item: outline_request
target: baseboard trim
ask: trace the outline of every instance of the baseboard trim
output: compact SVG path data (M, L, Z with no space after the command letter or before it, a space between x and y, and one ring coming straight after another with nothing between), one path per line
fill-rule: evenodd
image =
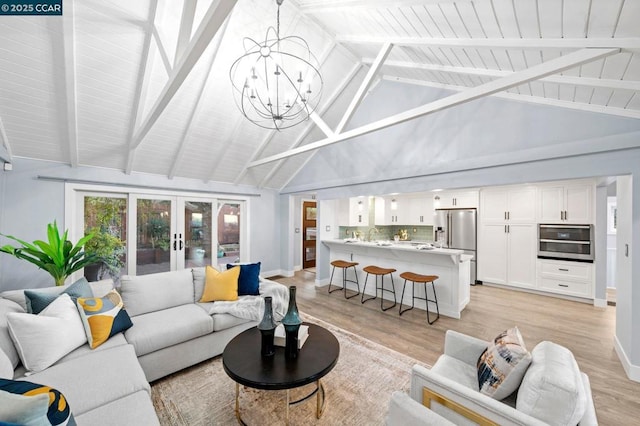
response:
M596 299L598 298L594 299L594 306L597 307L601 308L605 308L609 305L608 304L606 299Z
M626 373L629 379L636 382L640 382L640 366L634 365L629 360L616 335L614 335L614 346L615 350Z
M302 266L303 265L296 265L298 266L294 266L294 271L301 271L303 269Z
M316 279L315 282L315 286L317 287L324 286L329 284L329 278L325 278L321 279Z
M294 271L288 271L280 269L276 269L278 270L265 271L260 274L262 276L266 278L268 278L276 276L293 277L294 275Z

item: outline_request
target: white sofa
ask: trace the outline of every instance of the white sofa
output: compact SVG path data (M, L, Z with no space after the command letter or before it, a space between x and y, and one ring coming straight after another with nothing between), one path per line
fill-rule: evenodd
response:
M26 376L7 328L6 314L10 312L26 312L24 290L7 291L0 294L0 357L8 358L14 369L12 377L0 374L0 378L28 381L54 387L65 395L78 425L153 425L159 423L151 402L149 382L221 354L229 341L239 333L257 324L256 320L239 318L228 313L212 313L212 303L198 303L204 287L204 268L192 269L133 277L123 276L119 290L133 326L124 332L114 336L94 350L86 344L74 350L45 370ZM282 316L287 307L288 289L279 283L260 279L260 295L278 295L281 303L273 305L276 314ZM113 282L107 280L90 284L95 297L101 297L113 288ZM36 290L56 293L61 293L63 286ZM248 298L240 297L240 304Z
M477 376L477 360L488 346L489 342L449 330L446 334L444 352L430 370L416 364L412 370L410 397L414 401L427 406L439 416L423 424L442 424L443 418L457 425L474 425L487 420L488 424L540 426L547 425L571 425L590 426L598 424L588 376L580 371L570 351L562 346L549 342L540 342L531 352L531 362L518 389L509 398L499 401L479 392ZM405 407L419 416L425 407L406 402ZM387 424L401 424L395 422L396 415ZM579 418L575 423L569 419Z

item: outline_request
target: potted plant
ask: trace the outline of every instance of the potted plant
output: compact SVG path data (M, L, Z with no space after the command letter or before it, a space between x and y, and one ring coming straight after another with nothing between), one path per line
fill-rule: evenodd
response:
M19 259L23 259L50 273L54 279L56 286L64 285L65 279L74 272L98 261L98 256L81 251L83 246L94 237L94 233L87 235L80 239L75 245L67 239L69 230L65 230L64 234L60 235L56 221L47 225L47 232L48 242L37 240L32 243L28 243L13 236L3 235L7 238L20 243L22 247L15 247L8 245L0 247L0 251L14 256Z
M85 253L94 255L98 258L98 262L85 269L85 276L89 279L94 280L98 280L109 277L116 279L119 277L121 270L124 265L123 256L125 252L125 247L123 241L108 232L104 232L97 228L93 228L88 231L95 236L85 244Z

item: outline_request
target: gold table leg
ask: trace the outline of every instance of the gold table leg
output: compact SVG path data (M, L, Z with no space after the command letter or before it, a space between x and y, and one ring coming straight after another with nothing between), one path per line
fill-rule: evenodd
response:
M289 426L289 419L290 401L290 391L288 388L286 391L286 415L285 424L288 426Z

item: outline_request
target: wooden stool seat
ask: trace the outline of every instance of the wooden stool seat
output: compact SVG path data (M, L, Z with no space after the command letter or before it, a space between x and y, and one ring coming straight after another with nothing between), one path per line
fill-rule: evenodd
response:
M411 272L404 272L400 274L401 278L415 282L422 283L432 282L438 279L439 277L435 275L423 275Z
M348 261L338 259L329 263L333 266L329 286L329 293L342 289L344 292L344 296L347 300L360 294L359 284L358 279L358 274L355 267L359 264L358 262ZM333 276L336 268L342 268L342 279L343 283L342 287L338 287L332 290L331 288L332 284ZM347 283L349 282L357 285L357 293L347 297ZM355 280L347 279L347 272L349 268L353 268L353 271Z
M352 262L341 260L335 260L331 262L332 266L340 268L345 268L354 267L360 264L357 262Z
M383 312L396 306L396 298L395 287L393 279L393 273L397 270L393 268L385 268L374 265L369 265L363 268L363 271L367 273L362 293L361 301L364 305L365 302L376 298L379 290L381 294L380 300L381 298L380 307ZM364 299L368 278L370 274L375 276L376 283L375 296ZM384 294L385 290L387 292L393 293L394 299L393 305L386 307L383 306ZM391 278L391 289L384 289L384 276L388 274ZM378 277L382 278L378 286Z
M373 265L366 266L366 267L362 269L369 274L376 275L382 275L391 274L396 271L396 269L390 268L384 268Z
M439 317L439 309L434 281L438 279L439 277L435 275L424 275L408 271L400 273L400 277L406 281L404 281L401 299L399 311L399 315L401 315L405 312L414 308L415 299L424 300L425 302L425 307L427 315L427 321L431 326ZM407 281L412 281L412 303L410 308L402 309L405 290ZM425 296L421 297L415 296L415 291L416 283L423 284ZM436 308L436 318L432 321L430 318L429 303L434 303ZM430 299L427 292L427 283L431 283L434 298Z

